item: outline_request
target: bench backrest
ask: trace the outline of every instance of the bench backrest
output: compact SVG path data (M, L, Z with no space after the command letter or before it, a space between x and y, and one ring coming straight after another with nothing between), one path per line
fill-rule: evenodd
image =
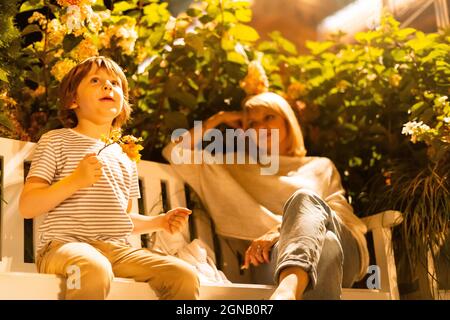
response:
M0 196L4 201L0 200L1 204L0 209L0 272L14 271L19 272L37 272L34 263L35 244L37 240L37 229L44 217L43 215L34 219L23 219L19 213L18 202L24 183L26 172L30 164L36 143L0 138ZM186 206L185 184L176 176L169 165L147 161L139 161L138 166L141 194L141 199L133 202L133 212L150 215L156 215L176 206ZM159 232L152 237L152 246L172 254L179 248L188 243L190 238L187 226L182 233L171 235L165 232ZM141 247L141 236L131 236L129 240L136 247Z

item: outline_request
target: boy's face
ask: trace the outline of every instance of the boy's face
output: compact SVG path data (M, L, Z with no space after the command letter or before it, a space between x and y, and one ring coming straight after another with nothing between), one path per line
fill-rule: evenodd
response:
M78 120L87 120L96 124L100 124L111 123L121 112L123 108L123 93L121 80L117 75L110 73L106 68L98 68L95 64L80 83L77 89L74 107Z

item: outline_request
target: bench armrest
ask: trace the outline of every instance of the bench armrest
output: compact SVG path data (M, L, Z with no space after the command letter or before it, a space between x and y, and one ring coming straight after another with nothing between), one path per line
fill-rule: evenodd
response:
M380 228L391 228L400 224L403 220L402 213L398 211L389 210L367 217L361 219L365 224L369 230Z

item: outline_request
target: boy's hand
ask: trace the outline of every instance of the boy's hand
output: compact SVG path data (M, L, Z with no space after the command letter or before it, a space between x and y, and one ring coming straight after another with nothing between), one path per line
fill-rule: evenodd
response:
M183 229L187 222L188 218L192 211L186 208L179 207L170 210L165 214L161 215L162 219L161 225L162 229L172 234L179 232Z
M102 174L102 167L103 165L96 155L95 153L89 153L81 160L72 175L76 182L80 188L84 188L89 187L99 180Z

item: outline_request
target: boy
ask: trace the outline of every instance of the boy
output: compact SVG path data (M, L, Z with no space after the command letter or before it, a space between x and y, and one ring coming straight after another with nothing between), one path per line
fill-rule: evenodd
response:
M198 299L198 277L191 266L178 258L168 256L146 249L137 249L130 246L126 239L132 233L147 233L159 230L165 230L171 233L180 231L185 224L191 211L185 208L177 208L158 216L151 217L130 213L132 198L139 198L138 182L136 165L125 155L118 144L110 145L97 155L104 146L100 139L102 135L109 136L112 129L119 128L128 120L131 110L128 100L128 82L122 70L114 61L104 57L91 57L73 68L63 79L60 86L60 116L66 128L53 130L43 135L38 143L30 171L20 198L19 209L24 218L32 218L47 213L39 231L39 241L36 262L39 273L52 273L66 277L79 269L79 282L74 286L67 286L65 299L106 299L113 277L123 277L148 282L161 299Z

